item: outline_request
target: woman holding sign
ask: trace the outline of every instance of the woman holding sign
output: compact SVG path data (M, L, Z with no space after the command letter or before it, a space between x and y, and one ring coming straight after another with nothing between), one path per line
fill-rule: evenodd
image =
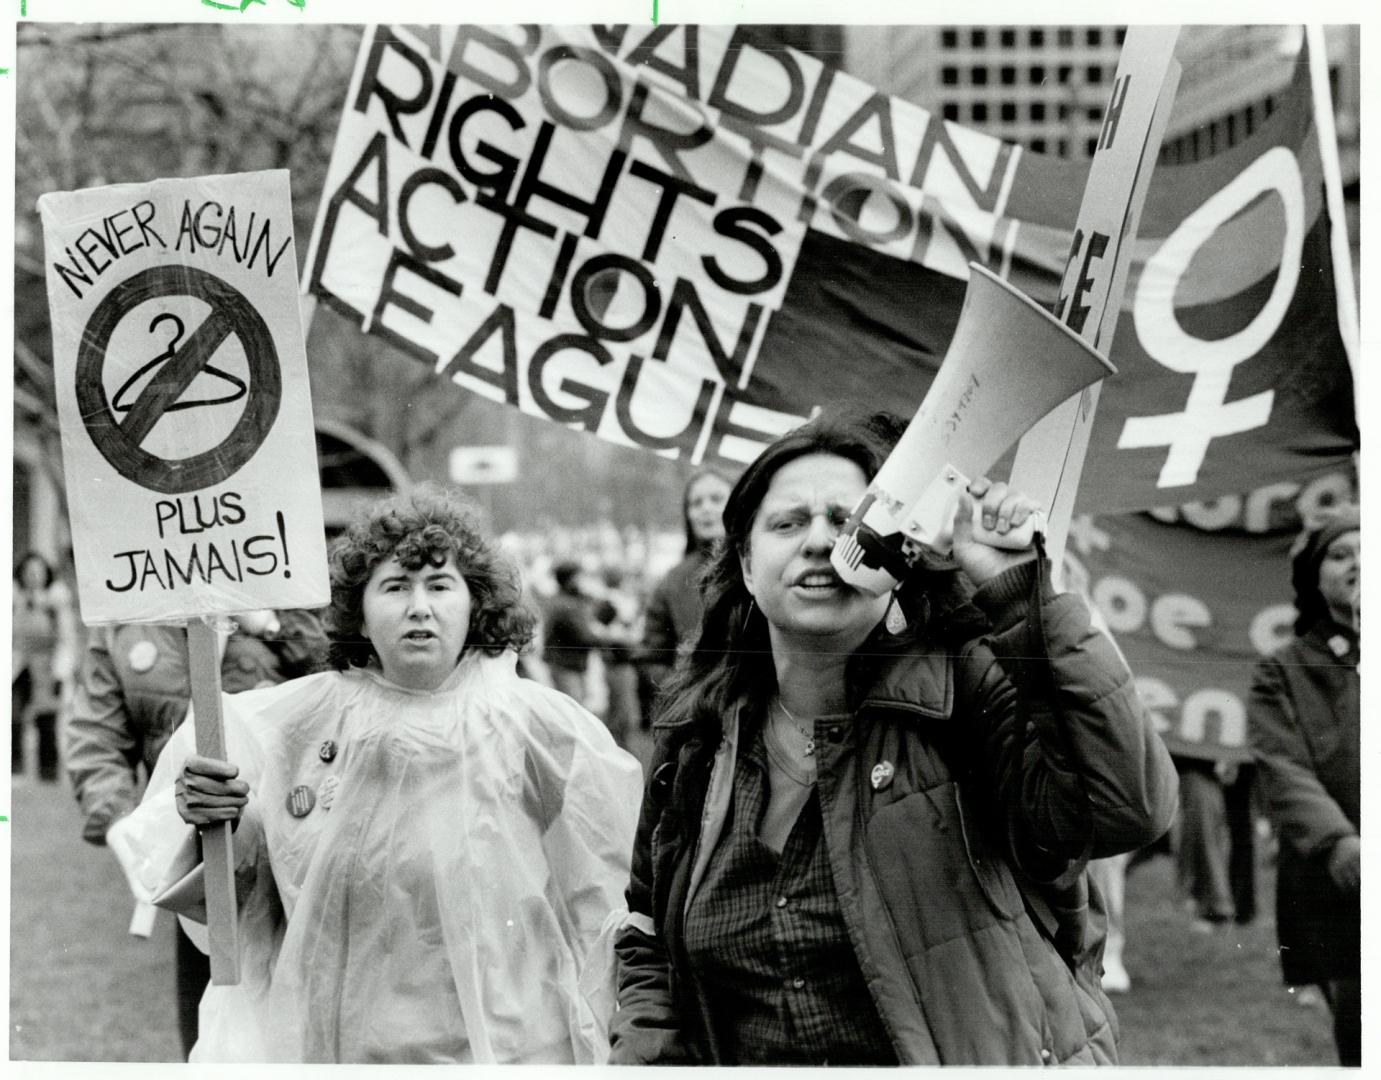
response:
M152 856L160 843L195 861L193 824L233 821L241 911L242 985L209 989L202 1006L202 1036L192 1060L355 1062L589 1062L592 1020L577 987L586 951L626 884L639 776L637 762L614 745L603 723L568 698L516 675L517 651L531 639L533 618L521 605L518 576L479 532L469 510L447 495L425 491L381 504L352 526L332 550L332 602L327 619L333 671L225 700L228 762L195 757L186 724L165 752L132 828ZM165 906L192 890L184 881L166 891Z
M1075 595L1050 595L1043 553L1000 551L974 539L967 493L956 520L952 563L928 558L894 595L874 597L844 585L829 560L836 536L900 434L901 422L883 415L848 421L825 415L778 439L737 480L723 513L727 539L706 573L706 612L698 641L674 672L653 725L656 744L638 832L626 917L617 938L619 1007L611 1024L612 1061L747 1064L1029 1064L1116 1061L1113 1012L1099 985L1101 901L1084 872L1088 860L1148 844L1168 827L1175 798L1175 772L1134 692L1131 675ZM1005 534L1031 514L1030 500L981 478L970 487L988 525Z

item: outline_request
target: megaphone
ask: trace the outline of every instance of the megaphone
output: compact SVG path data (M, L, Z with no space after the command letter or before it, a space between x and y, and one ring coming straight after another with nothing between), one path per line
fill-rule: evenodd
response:
M1036 422L1075 393L1117 371L1114 366L1080 336L1017 289L977 263L970 263L970 276L958 323L944 360L919 409L851 515L831 553L834 567L846 583L877 596L897 586L926 548L947 553L959 495L972 479L984 474ZM995 546L1025 547L1030 541L1030 528L1001 536L976 524L976 536Z

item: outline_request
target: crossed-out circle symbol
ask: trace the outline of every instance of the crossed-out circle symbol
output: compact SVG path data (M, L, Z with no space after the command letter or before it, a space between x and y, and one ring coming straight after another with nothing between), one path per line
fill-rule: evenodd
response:
M159 266L142 271L116 286L96 307L82 335L75 372L77 401L83 422L100 454L122 475L143 487L165 494L178 494L214 485L234 474L256 453L274 423L281 400L281 375L272 335L263 318L243 294L217 276L195 267ZM144 449L142 444L165 413L179 406L177 401L229 336L239 337L248 363L248 381L243 412L232 430L218 446L183 459L166 459ZM106 392L103 377L107 352L114 329L132 311L145 301L169 296L190 296L208 304L211 313L148 382L120 419Z

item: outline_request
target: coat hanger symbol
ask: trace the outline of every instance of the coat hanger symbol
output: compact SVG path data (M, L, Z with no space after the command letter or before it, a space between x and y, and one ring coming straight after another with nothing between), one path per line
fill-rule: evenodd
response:
M127 400L133 387L142 377L155 368L173 359L178 344L185 334L185 325L180 317L170 312L163 312L154 316L149 325L151 335L163 321L171 321L174 325L174 332L165 350L138 368L116 391L111 404L112 411L128 413L133 404ZM243 380L222 369L207 363L202 370L207 374L225 380L235 388L231 393L221 397L179 401L167 407L165 412L231 403L247 395L247 386Z

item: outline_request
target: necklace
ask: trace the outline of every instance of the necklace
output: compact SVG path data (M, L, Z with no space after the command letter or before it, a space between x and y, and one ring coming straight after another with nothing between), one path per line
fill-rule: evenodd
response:
M775 703L794 728L805 740L804 756L810 757L814 755L816 747L813 731L798 721L778 695L775 699Z

